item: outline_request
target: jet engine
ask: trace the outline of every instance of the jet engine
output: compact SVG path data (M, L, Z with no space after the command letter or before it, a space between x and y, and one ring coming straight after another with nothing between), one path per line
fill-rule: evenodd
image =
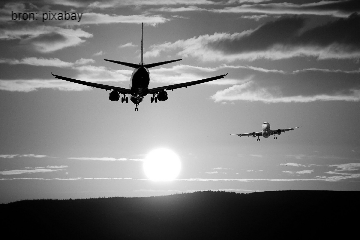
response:
M109 100L112 101L118 101L120 97L118 92L114 90L110 92L109 96Z
M254 131L252 134L253 137L256 137L256 133Z
M166 91L162 91L158 93L157 98L159 101L166 101L168 99L168 95Z
M278 135L282 134L281 133L281 129L278 129L277 132Z

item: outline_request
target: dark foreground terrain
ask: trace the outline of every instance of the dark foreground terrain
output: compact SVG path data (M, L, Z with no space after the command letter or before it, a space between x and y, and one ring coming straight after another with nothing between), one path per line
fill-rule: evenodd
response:
M221 192L200 192L158 197L136 198L113 198L70 200L29 200L0 205L1 221L1 235L9 239L180 239L346 239L352 237L358 238L360 221L360 192L304 191L279 191L244 194L240 194Z

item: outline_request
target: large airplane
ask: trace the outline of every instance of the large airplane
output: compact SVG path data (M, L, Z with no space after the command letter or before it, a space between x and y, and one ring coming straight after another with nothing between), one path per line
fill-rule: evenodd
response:
M110 90L109 99L111 101L119 101L121 93L123 95L121 98L121 103L125 102L128 103L128 97L125 95L130 95L130 99L136 106L134 111L138 111L138 106L142 101L144 97L148 94L152 94L151 103L159 101L165 101L169 98L166 90L173 90L179 88L186 87L211 81L223 78L228 74L221 75L200 80L182 83L159 87L153 88L148 88L150 81L150 74L148 69L154 67L182 60L183 59L179 59L173 60L154 63L148 64L144 64L143 59L143 22L142 25L141 50L141 62L137 64L106 59L103 60L108 61L114 63L123 65L134 68L130 81L130 89L120 87L107 85L96 83L84 81L66 77L61 76L51 73L55 78L92 87L101 89Z
M236 135L240 137L245 136L251 137L250 136L254 137L258 137L256 141L260 141L260 136L263 136L264 138L268 138L269 136L274 135L274 139L277 139L277 136L275 135L279 135L283 132L293 130L300 127L297 127L291 128L272 130L270 129L270 125L268 122L264 122L262 125L262 131L260 132L256 132L237 134L229 134L232 135Z

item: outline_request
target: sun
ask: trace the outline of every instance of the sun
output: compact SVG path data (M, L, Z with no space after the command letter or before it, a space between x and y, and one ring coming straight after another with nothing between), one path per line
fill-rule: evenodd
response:
M177 154L170 150L165 148L160 148L154 150L147 154L143 165L144 171L146 175L150 180L157 181L169 181L173 180L177 177L180 172L181 168L181 164L180 159Z

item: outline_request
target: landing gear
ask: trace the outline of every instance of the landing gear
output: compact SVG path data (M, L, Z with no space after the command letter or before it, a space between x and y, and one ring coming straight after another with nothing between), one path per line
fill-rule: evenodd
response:
M260 141L260 138L258 136L257 141Z
M128 103L128 97L123 96L122 98L121 96L121 102L124 103L124 102Z
M277 139L276 135L275 137L274 135L274 139Z
M136 104L135 111L138 111L138 104Z
M154 93L152 98L151 96L151 103L155 102L156 104L157 102L157 98L155 94Z

